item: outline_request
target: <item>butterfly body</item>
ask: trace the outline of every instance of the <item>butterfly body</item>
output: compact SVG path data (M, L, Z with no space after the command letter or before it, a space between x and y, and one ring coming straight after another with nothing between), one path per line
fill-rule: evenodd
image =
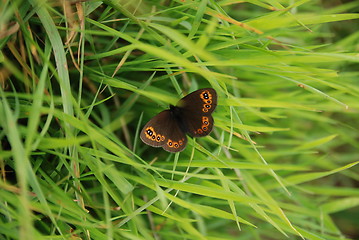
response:
M147 144L154 147L163 147L164 150L171 152L178 152L183 150L187 143L187 139L186 134L187 134L193 137L202 137L208 135L212 130L214 121L211 115L217 104L217 95L215 90L211 88L204 88L191 93L180 100L176 106L170 105L170 109L161 112L150 120L143 128L140 135L142 141Z
M180 128L183 132L187 132L187 129L185 124L183 120L182 121L183 111L180 107L175 107L177 106L170 105L170 109L169 110L174 121L176 121Z

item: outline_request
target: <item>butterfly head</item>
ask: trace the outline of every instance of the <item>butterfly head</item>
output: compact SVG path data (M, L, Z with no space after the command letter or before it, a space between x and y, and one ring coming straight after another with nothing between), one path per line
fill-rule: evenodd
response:
M181 112L179 107L172 105L168 106L171 108L169 109L172 115L176 118L180 116Z

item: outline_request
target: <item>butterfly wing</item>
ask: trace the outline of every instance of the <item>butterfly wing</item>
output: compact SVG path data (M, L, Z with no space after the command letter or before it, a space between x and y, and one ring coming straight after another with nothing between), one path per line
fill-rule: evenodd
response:
M184 114L185 118L186 132L192 137L203 137L209 135L213 129L214 123L213 116L212 118L211 114L207 114L197 115L190 112L184 111L183 116Z
M193 92L182 98L177 104L178 107L186 109L198 114L200 113L203 114L208 114L212 113L215 109L217 105L217 95L216 91L212 88L204 88Z
M208 135L212 131L214 122L213 118L211 114L215 109L217 105L217 94L215 90L211 88L204 88L191 93L183 98L179 101L178 106L181 110L182 120L185 127L186 131L190 136L195 137L202 137Z
M156 147L163 147L164 150L171 152L177 152L182 151L185 147L187 143L187 139L185 134L180 128L178 123L169 110L165 110L160 113L151 119L144 127L141 132L140 137L143 142L151 146Z

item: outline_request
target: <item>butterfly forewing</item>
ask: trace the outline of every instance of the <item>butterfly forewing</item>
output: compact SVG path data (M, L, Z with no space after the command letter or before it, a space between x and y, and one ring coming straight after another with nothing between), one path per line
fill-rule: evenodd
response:
M142 141L151 146L156 147L163 147L166 151L173 152L177 152L182 151L185 147L187 143L187 139L185 134L180 128L177 122L172 115L170 110L165 110L160 113L151 119L144 127L141 132L140 136Z
M190 111L197 115L209 114L213 112L217 105L217 95L216 91L212 88L204 88L193 92L182 98L177 104L177 106L186 110L186 111Z

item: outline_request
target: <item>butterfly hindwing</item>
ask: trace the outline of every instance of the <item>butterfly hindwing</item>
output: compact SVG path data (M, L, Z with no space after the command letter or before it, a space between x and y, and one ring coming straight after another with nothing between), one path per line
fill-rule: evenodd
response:
M163 147L164 150L171 152L177 152L182 151L185 147L187 143L187 138L184 132L180 128L177 122L172 115L170 110L165 110L160 113L151 119L144 127L141 132L140 137L143 142L151 146L156 147Z
M213 128L214 121L212 116L210 115L212 114L194 115L190 113L192 112L184 112L184 116L191 116L190 118L186 117L184 118L187 132L191 137L203 137L211 133L211 132Z

